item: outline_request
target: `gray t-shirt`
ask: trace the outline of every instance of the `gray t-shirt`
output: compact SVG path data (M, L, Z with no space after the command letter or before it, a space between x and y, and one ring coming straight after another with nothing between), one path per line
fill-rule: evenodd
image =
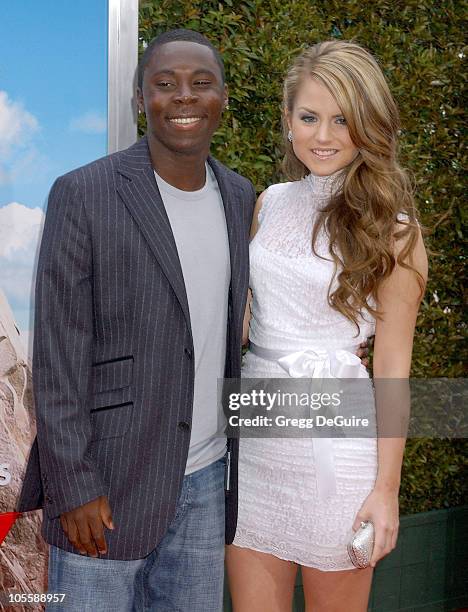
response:
M189 453L185 473L188 474L205 467L220 458L225 453L226 441L222 431L224 421L217 393L217 381L224 376L229 285L231 276L229 246L223 202L216 179L210 167L206 163L206 182L202 189L189 192L178 189L166 182L155 172L156 181L173 231L184 278L189 308L194 346L195 372L193 415Z

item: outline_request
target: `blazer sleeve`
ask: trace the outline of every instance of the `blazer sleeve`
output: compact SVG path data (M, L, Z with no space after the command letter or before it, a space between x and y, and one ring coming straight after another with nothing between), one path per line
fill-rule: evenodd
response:
M248 202L248 205L246 213L247 215L248 231L250 234L250 228L252 221L254 211L257 198L255 188L252 182L249 181L249 188L250 194Z
M66 175L55 182L50 193L38 263L36 286L33 361L33 383L37 423L37 438L44 494L44 509L50 519L106 493L106 488L90 454L91 428L89 401L93 340L93 301L92 246L83 200L73 175Z

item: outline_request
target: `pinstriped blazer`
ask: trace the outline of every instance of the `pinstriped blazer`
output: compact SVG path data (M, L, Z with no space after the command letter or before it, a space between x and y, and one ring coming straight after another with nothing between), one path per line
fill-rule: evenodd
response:
M193 344L186 292L174 237L155 181L147 141L145 137L127 150L107 156L59 178L51 189L38 262L33 365L34 394L37 418L37 436L30 453L18 510L44 508L43 535L46 541L65 550L76 552L61 529L59 515L104 494L108 496L117 530L106 532L109 559L142 559L158 545L174 516L184 474L190 438L194 380ZM248 284L248 236L255 198L253 184L210 157L208 161L214 171L224 203L230 250L231 269L225 375L231 377L240 377L242 323ZM231 439L231 488L227 495L226 538L229 544L234 536L237 512L237 443Z

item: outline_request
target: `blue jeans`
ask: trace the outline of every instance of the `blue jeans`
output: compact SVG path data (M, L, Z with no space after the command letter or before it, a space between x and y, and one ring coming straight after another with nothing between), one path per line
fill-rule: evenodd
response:
M111 560L89 557L67 552L54 546L50 546L49 563L49 593L65 593L64 603L52 604L46 608L52 612L142 612L146 611L169 612L218 612L222 611L224 564L224 480L225 458L183 478L183 484L174 519L162 541L146 558L137 560Z

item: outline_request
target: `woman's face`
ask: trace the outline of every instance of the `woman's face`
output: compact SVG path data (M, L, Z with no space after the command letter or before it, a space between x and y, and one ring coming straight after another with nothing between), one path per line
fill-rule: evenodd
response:
M292 144L295 155L309 170L312 174L320 176L328 176L350 164L358 154L358 149L351 140L346 122L335 100L326 87L311 77L305 77L298 91L292 112L287 114L287 121L293 137Z

